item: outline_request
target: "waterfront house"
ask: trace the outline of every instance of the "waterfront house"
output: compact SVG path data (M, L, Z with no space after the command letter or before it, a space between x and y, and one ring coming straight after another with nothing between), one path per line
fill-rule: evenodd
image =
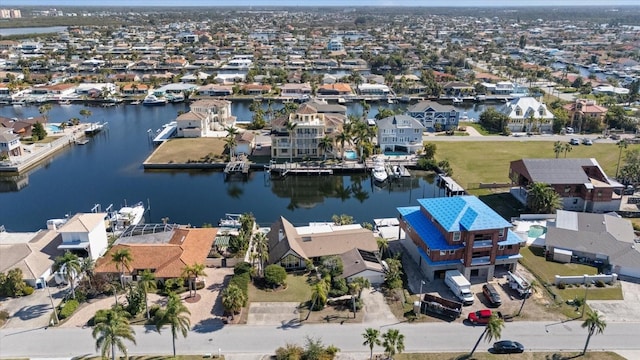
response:
M232 152L237 155L242 154L247 154L245 155L251 154L255 146L255 134L251 131L243 131L235 135L236 144Z
M149 86L145 84L132 83L129 83L121 85L120 90L121 94L125 96L142 96L148 94L150 88Z
M563 108L568 112L572 127L580 132L590 120L595 120L601 126L608 110L607 107L599 106L595 100L581 99L576 99L575 102L564 105Z
M72 84L60 83L60 84L40 86L33 87L31 91L32 95L40 97L41 96L46 98L59 99L73 96L74 93L77 86L76 84Z
M302 98L306 96L310 96L312 92L312 89L309 83L305 83L297 84L288 83L281 86L281 96L283 97L298 98Z
M519 97L508 102L497 110L508 116L509 120L507 126L511 132L528 132L551 133L553 129L553 124L554 116L552 112L548 110L547 106L536 99L532 97Z
M217 228L185 228L174 225L154 224L139 225L128 230L118 239L105 255L96 262L95 273L115 276L119 276L121 270L111 260L113 253L126 248L132 254L132 260L128 268L124 269L124 282L137 281L137 277L145 270L151 271L157 280L162 281L169 279L181 278L183 269L187 266L198 264L205 264L208 255L212 248L217 232Z
M324 84L318 87L317 92L318 95L329 95L348 96L353 94L353 92L350 85L346 83L334 83L332 84Z
M229 96L233 94L233 87L229 85L224 85L208 84L198 88L198 95L203 96Z
M385 270L379 258L377 253L356 248L354 248L340 255L343 265L343 269L342 276L348 283L359 277L362 277L368 280L372 286L381 286L385 279Z
M423 147L422 140L422 135L425 127L416 119L407 115L394 115L375 121L378 129L377 138L380 149L384 152L401 152L410 154L414 154Z
M377 242L372 231L363 228L357 224L339 226L332 223L312 223L307 226L296 227L283 217L271 225L271 229L267 235L269 246L269 264L279 264L288 270L305 269L307 261L318 261L321 257L338 255L346 253L354 249L358 249L374 253L378 252Z
M520 238L510 229L512 225L475 196L456 196L450 197L419 199L418 206L398 207L400 228L406 233L406 239L402 240L409 255L414 259L423 275L430 280L443 277L447 270L458 269L468 280L473 276L479 276L484 280L489 281L493 279L496 267L514 271L520 258Z
M57 230L62 235L62 242L57 248L58 250L69 251L76 253L81 257L89 257L94 260L103 255L108 246L105 218L107 217L107 213L78 213L72 217Z
M443 89L444 93L443 98L464 98L470 96L475 96L475 87L465 82L455 81L450 81L443 85Z
M93 98L101 97L104 95L109 96L115 94L117 89L115 84L111 83L82 83L78 84L75 90L76 94L80 96L87 96Z
M341 131L343 125L346 120L346 116L339 113L326 113L319 111L317 103L304 103L298 108L296 112L284 117L280 117L272 120L271 147L272 152L271 154L272 158L282 158L287 159L291 157L296 158L306 157L317 158L322 157L331 152L327 149L322 149L320 146L321 139L327 136L332 138ZM287 129L287 124L295 124L295 128L291 130Z
M391 89L386 85L380 84L374 84L364 83L358 85L357 88L358 93L362 95L368 95L368 96L372 95L380 97L380 96L384 97L392 95Z
M249 95L262 95L267 94L271 92L271 85L263 84L265 85L254 83L250 84L247 84L243 86L242 91L244 94Z
M9 158L22 155L22 149L19 135L14 134L12 130L4 128L0 126L0 161L4 158Z
M416 119L429 131L435 131L437 127L441 130L449 130L458 128L460 114L453 106L447 105L443 105L433 101L422 101L407 108L407 115L408 115Z
M633 227L630 221L622 218L613 213L603 214L595 214L558 210L555 220L548 220L546 224L547 230L544 241L547 254L555 259L561 258L554 255L558 253L567 255L567 259L583 258L583 262L590 262L600 265L601 269L610 268L612 272L622 276L626 276L640 279L640 250L635 242L636 238Z
M208 99L199 100L191 104L190 111L182 114L176 118L177 126L177 137L200 137L213 136L212 131L222 131L227 127L234 126L236 118L231 115L231 102L226 100Z
M602 212L619 211L622 197L618 194L623 190L623 185L608 177L595 158L559 158L557 159L523 159L510 162L509 177L514 187L510 191L521 203L527 204L528 190L529 186L536 182L548 184L558 193L562 201L562 209L567 210L589 212Z
M56 257L64 253L56 249L60 241L60 236L54 231L23 232L17 233L4 231L0 226L0 273L6 273L11 270L17 268L21 270L23 275L23 279L29 286L39 289L46 287L47 280L50 278L53 264Z

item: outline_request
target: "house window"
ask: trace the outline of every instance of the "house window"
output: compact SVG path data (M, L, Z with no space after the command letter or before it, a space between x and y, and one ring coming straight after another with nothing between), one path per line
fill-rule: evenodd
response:
M498 249L499 250L504 250L505 248L505 246L504 245L500 245Z
M430 255L430 250L427 246L426 250L426 254L429 255Z
M602 197L602 191L598 191L597 194L598 197Z
M503 228L502 227L499 231L499 237L504 237L505 233L505 229Z
M565 193L569 193L571 190L571 186L565 186L564 191Z
M453 235L453 241L456 242L460 241L461 235L461 233L459 232L454 232Z
M449 250L449 254L451 255L455 254L455 250Z
M441 256L445 256L447 253L447 251L445 250L440 250L440 254Z

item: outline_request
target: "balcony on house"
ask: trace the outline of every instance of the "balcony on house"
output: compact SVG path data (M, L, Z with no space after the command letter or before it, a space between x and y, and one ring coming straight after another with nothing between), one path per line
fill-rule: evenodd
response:
M473 249L487 248L491 248L493 245L493 241L491 240L477 240L473 242Z

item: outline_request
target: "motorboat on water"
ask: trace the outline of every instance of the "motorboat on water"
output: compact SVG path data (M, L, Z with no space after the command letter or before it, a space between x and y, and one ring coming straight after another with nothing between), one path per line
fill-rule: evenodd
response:
M219 219L219 225L220 227L231 228L239 228L241 227L241 223L240 218L241 218L241 214L230 214L229 213L225 214L225 218Z
M153 106L166 105L168 101L166 98L160 98L152 94L146 96L142 103L143 105L148 106Z
M454 97L452 100L453 104L461 104L463 103L463 99L461 98Z
M375 181L381 183L385 182L388 178L388 174L387 173L385 164L383 159L381 158L375 158L373 163L373 167L371 171L372 172L372 176Z
M132 206L124 206L118 211L112 214L110 219L111 225L113 230L118 231L123 231L128 227L142 223L145 210L144 204L141 201Z

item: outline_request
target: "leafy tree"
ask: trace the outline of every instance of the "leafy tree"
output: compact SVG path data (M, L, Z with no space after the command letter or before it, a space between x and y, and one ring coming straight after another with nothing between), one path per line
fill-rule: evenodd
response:
M205 266L202 264L197 264L187 265L182 269L182 277L188 279L190 296L191 296L192 287L194 292L193 297L197 296L197 288L196 281L199 276L206 276L206 273L204 272Z
M496 314L492 314L492 315L484 330L478 339L471 352L467 358L472 358L473 355L483 337L486 342L490 342L494 339L499 340L501 337L501 332L504 326L504 321L496 316Z
M45 119L45 122L49 121L48 120L47 114L52 108L52 104L48 103L41 105L38 109L40 114L42 114Z
M72 291L72 295L74 299L76 298L75 287L75 281L77 277L81 272L81 266L79 257L69 251L66 251L65 254L56 258L53 265L53 272L60 272L64 277L67 282L69 282Z
M371 284L369 280L361 276L354 278L349 284L349 288L352 294L357 295L358 299L360 299L362 294L362 291L371 287Z
M384 108L378 108L378 112L375 116L376 121L377 120L380 120L385 118L393 116L395 114L393 110L392 109Z
M404 335L400 333L398 329L390 329L382 335L383 342L383 346L386 354L389 359L393 359L393 357L396 353L399 354L403 352L405 347L404 344Z
M423 149L423 154L424 158L429 159L434 159L436 152L437 147L435 143L425 143Z
M231 283L222 293L222 304L225 310L233 316L238 313L247 301L246 297L243 291L237 286Z
M81 116L85 118L85 122L92 114L93 113L89 110L87 109L83 109L79 111L80 116Z
M176 351L175 342L180 332L184 338L186 338L190 327L190 320L189 318L190 312L186 306L181 301L180 297L172 291L169 295L166 307L157 311L156 316L156 330L160 333L162 328L165 326L171 327L173 351L173 357L176 358Z
M111 262L115 264L116 267L120 273L120 279L121 285L124 289L124 269L130 270L130 265L133 260L133 257L129 249L122 248L114 252L111 257Z
M625 157L625 163L620 170L620 175L619 179L625 183L628 184L636 185L640 183L640 149L633 149L626 152Z
M381 345L380 336L380 331L377 329L371 328L367 328L363 334L361 335L364 337L365 341L363 342L363 346L368 346L370 350L370 360L372 359L373 353L373 349L376 345L380 346Z
M391 258L386 260L389 269L388 270L385 277L385 285L390 289L398 289L402 288L403 284L401 276L402 276L402 265L399 259Z
M147 319L150 319L150 315L148 303L148 293L157 289L157 285L155 276L150 270L146 269L138 277L138 285L144 294L145 308Z
M141 287L134 287L130 282L128 285L128 291L126 295L127 304L126 311L133 316L135 316L143 310L145 306L145 297L146 295Z
M35 141L41 140L47 137L47 132L44 127L40 122L37 122L33 125L32 130L32 140Z
M583 350L581 355L585 355L591 338L593 335L602 334L605 329L607 324L605 320L600 315L597 311L589 311L585 320L582 324L582 328L586 328L588 330L588 334L586 342Z
M135 332L130 325L128 319L118 310L114 309L112 310L107 310L103 321L97 322L92 332L93 339L96 339L96 350L100 349L102 358L106 358L110 353L112 360L116 360L116 346L127 358L127 348L122 340L128 340L136 345Z
M561 132L567 125L569 121L569 115L567 110L561 107L553 108L550 110L554 116L553 124L552 125L552 129L553 133L557 134Z
M444 159L444 160L439 161L437 165L441 172L445 174L446 176L450 176L453 174L453 170L448 160Z
M483 127L489 131L494 132L504 132L504 130L509 121L508 116L498 111L492 107L490 107L482 113L479 117L479 122Z
M337 225L348 225L353 224L354 221L352 216L350 216L346 214L342 214L340 215L334 214L332 217L332 221Z
M274 287L286 284L286 276L287 278L286 270L281 266L277 264L273 264L266 266L264 272L265 282L270 286Z
M535 213L541 213L550 214L555 213L556 210L562 208L561 199L559 195L550 185L544 183L536 182L529 186L527 198L527 205L530 210Z
M9 296L13 297L26 295L27 290L25 289L29 286L24 282L22 270L18 268L15 268L8 271L7 274L0 273L0 296Z

